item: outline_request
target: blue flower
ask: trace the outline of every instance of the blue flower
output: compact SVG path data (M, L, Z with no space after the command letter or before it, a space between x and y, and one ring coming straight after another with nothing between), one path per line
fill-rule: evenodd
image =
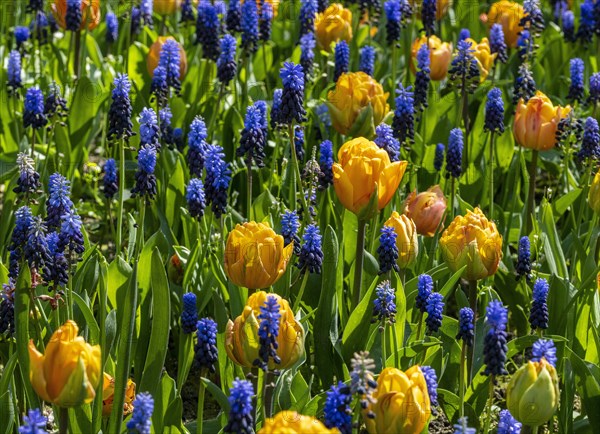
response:
M44 0L29 0L26 10L27 13L33 13L44 10Z
M600 135L599 126L597 120L591 116L586 119L583 135L583 138L580 150L577 155L581 162L587 159L600 160Z
M40 216L36 216L31 219L28 230L26 243L23 250L24 258L28 261L29 267L38 271L39 272L43 271L45 264L50 261L50 254L46 236L47 229Z
M109 123L109 127L107 136L109 140L114 139L119 139L123 138L127 141L133 134L133 125L131 120L132 108L129 95L131 84L126 74L118 74L113 82L114 88L112 92L112 102L108 113Z
M390 323L395 323L396 319L395 317L397 312L396 305L396 296L394 291L390 284L390 282L386 280L379 284L376 288L376 297L373 305L372 322L377 322L375 321Z
M170 94L169 89L167 82L167 72L164 67L159 65L154 69L151 83L151 87L150 91L153 98L155 98L157 102L159 107L163 107L167 105Z
M131 36L140 34L142 24L141 22L142 20L141 13L140 9L136 6L132 6L130 14L130 22L131 20L130 28L130 32Z
M201 116L196 116L190 126L190 130L188 134L188 145L187 162L191 175L201 178L206 156L207 145L206 140L208 136L207 129L204 121Z
M18 89L22 87L22 82L21 57L20 52L16 50L12 50L9 55L8 63L7 68L7 83L9 94L13 93Z
M399 256L399 252L396 243L397 234L392 226L384 226L381 230L381 234L379 240L380 244L377 250L379 261L379 274L383 274L394 270L399 271L399 267L397 263L397 260Z
M497 58L500 62L505 63L508 59L508 48L505 42L504 32L501 24L497 23L491 26L490 31L490 41L489 41L491 53L497 53Z
M306 80L306 75L310 75L312 71L313 67L314 56L314 52L316 45L316 41L313 32L308 32L301 37L299 43L301 50L300 63L302 67L305 74L305 82Z
M561 16L563 34L565 41L568 42L574 43L577 38L575 32L575 19L574 14L571 10L567 10L562 13L562 18Z
M520 434L521 432L522 424L512 417L508 409L500 411L498 426L497 434Z
M237 70L237 64L235 59L237 46L236 38L228 34L227 34L220 40L220 54L217 60L217 77L222 84L227 85L235 77Z
M589 94L588 103L596 104L600 99L600 73L595 73L590 76L589 83Z
M419 70L416 73L414 99L414 103L416 110L423 111L428 105L427 98L428 100L428 93L430 81L430 53L427 44L422 44L419 49L416 56L417 60L417 66Z
M301 65L297 65L291 62L285 62L283 67L280 72L283 85L283 90L281 96L281 106L278 115L279 115L278 122L282 124L289 124L295 121L300 123L305 120L306 112L303 106L304 102L304 73Z
M138 153L138 168L135 174L136 183L134 187L131 191L133 197L138 195L143 196L147 196L148 199L153 199L157 193L156 176L154 172L156 164L157 152L155 147L151 145L141 147Z
M139 10L141 21L143 21L145 25L152 29L153 27L153 16L152 18L153 10L153 0L141 0L140 3Z
M490 329L484 339L484 349L483 347L485 369L483 375L506 375L505 363L507 358L507 335L506 331L507 319L507 310L500 301L491 301L486 308L486 323Z
M544 29L545 25L544 21L543 14L540 8L539 0L525 0L523 3L524 16L521 19L519 24L523 27L529 28L532 33L533 37L539 37Z
M275 364L282 362L277 354L278 345L277 338L279 333L280 307L276 297L269 295L264 303L260 308L260 313L257 318L260 322L258 332L260 348L259 349L259 358L252 363L257 366L266 371L268 367L269 360L272 359Z
M284 239L284 246L286 246L293 242L294 244L294 253L299 256L301 248L301 241L298 235L298 231L300 227L299 217L296 211L285 211L282 216L281 223L282 227L281 234Z
M35 39L42 45L47 43L49 38L49 21L47 16L42 10L38 10L35 14L29 26L30 31Z
M401 84L396 92L398 96L395 99L396 108L395 108L392 126L394 134L399 141L401 146L409 143L414 140L414 94L410 91L411 87L406 88Z
M335 60L334 81L337 82L339 77L343 74L348 72L350 57L350 50L348 45L345 40L340 40L335 46L335 50L334 54Z
M446 166L447 176L451 176L458 179L462 173L462 163L463 141L463 134L461 130L457 128L451 130L446 155Z
M375 368L374 360L369 357L369 353L365 351L360 351L362 352L355 353L351 360L351 370L350 374L351 382L351 392L356 395L360 401L361 408L366 409L370 403L375 403L376 399L372 395L377 387L377 383L374 379L373 371ZM375 414L371 411L368 410L367 417L374 418Z
M201 0L198 4L198 10L196 25L196 43L200 43L202 47L202 54L204 58L211 60L216 61L219 55L219 44L220 22L216 8L209 0Z
M519 57L521 61L525 61L532 56L535 46L533 42L533 39L529 30L524 28L519 34L517 41L517 45Z
M82 224L81 217L72 210L69 211L69 212L61 217L62 221L59 235L58 246L60 250L67 251L81 255L84 251L84 240L82 232Z
M455 430L453 434L476 434L476 429L468 427L468 419L466 416L458 419L458 423L454 425Z
M67 103L66 99L62 97L61 92L59 85L54 82L49 85L49 91L44 103L44 111L47 117L49 118L56 114L61 117L65 118L68 113Z
M435 32L435 28L436 14L437 4L436 0L423 0L422 5L421 14L421 18L426 35L429 36L433 35Z
M470 30L466 28L462 28L459 33L458 37L458 41L462 41L471 37Z
M48 432L46 430L47 420L39 409L29 409L27 416L23 416L23 425L18 428L19 434L45 434Z
M236 155L239 157L245 156L246 165L250 168L253 161L259 167L264 167L264 158L266 157L264 149L267 141L264 129L263 118L261 111L255 104L247 108L245 119L245 126L241 133L240 141L240 145L236 151Z
M317 0L301 0L300 7L299 17L300 25L300 34L303 35L314 31L314 23L318 7Z
M319 183L321 189L325 189L333 183L333 165L334 161L333 152L333 145L331 141L325 140L320 144L319 151L319 164L320 170Z
M226 17L226 24L227 30L231 33L237 32L241 31L241 8L239 0L230 0L229 3L227 12Z
M579 26L577 31L576 38L581 41L585 46L592 42L596 25L596 21L594 11L594 0L584 0L580 5L580 15Z
M427 386L428 393L432 407L438 407L438 395L437 391L438 387L438 378L436 374L435 369L429 366L420 366L420 369L425 379Z
M318 7L317 9L319 13L321 13L325 11L329 5L329 0L317 0Z
M297 158L301 162L305 159L304 143L304 131L302 127L297 124L294 128L294 146Z
M400 38L402 12L400 0L387 0L384 4L384 10L386 17L386 21L387 41L389 45L396 43Z
M181 7L181 16L180 21L181 23L185 23L194 22L195 20L194 10L192 2L192 0L183 0Z
M574 58L570 60L570 76L571 80L568 94L567 98L575 103L575 101L582 102L584 95L584 63L582 59L578 58Z
M37 87L32 87L27 90L24 103L23 123L25 128L30 126L34 129L39 129L45 126L48 122L47 118L44 111L44 96L41 90Z
M227 205L227 194L231 178L231 170L228 163L224 159L224 155L223 148L217 145L208 145L206 149L206 158L205 163L206 167L205 192L208 203L211 203L211 208L216 217L218 218L225 213Z
M371 76L375 75L374 74L374 67L376 55L376 51L374 47L369 45L365 45L360 51L360 57L359 70Z
M256 2L246 1L242 3L241 10L241 30L242 34L241 45L243 49L250 53L256 52L258 47L259 33L259 17Z
M271 108L270 119L270 124L272 129L276 129L280 125L282 124L281 119L281 107L282 105L281 98L283 90L278 88L273 91L273 99Z
M260 40L264 41L268 41L271 36L271 29L273 17L274 16L272 3L264 1L261 7L259 22L259 30Z
M439 172L442 168L443 167L445 148L443 144L439 142L436 146L434 158L434 169Z
M158 119L155 110L148 108L143 108L140 114L139 120L140 128L140 146L143 147L149 145L156 147L158 149L160 148Z
M254 394L254 390L251 382L247 380L241 380L237 378L233 381L233 386L230 390L230 395L228 401L230 405L230 409L228 417L228 422L223 430L225 433L246 434L250 434L254 432L254 426L253 407L252 402Z
M204 318L197 322L196 327L197 341L195 347L195 362L198 367L207 369L214 374L215 370L215 364L218 360L217 337L217 324L212 319ZM194 296L194 311L196 308L195 304L196 300ZM187 301L190 302L191 298Z
M190 215L198 220L203 216L206 204L206 199L204 190L204 186L202 182L199 178L192 178L189 183L187 187L186 194L186 198Z
M531 281L531 270L532 268L531 263L530 242L528 236L524 236L519 240L517 264L516 264L515 268L517 275L517 279L518 281L521 277L525 277L527 281Z
M75 32L79 30L81 25L82 17L82 0L66 0L65 26L67 30Z
M60 240L59 235L55 232L48 233L46 238L50 255L50 259L45 264L43 272L44 279L50 288L52 283L55 286L66 286L69 279L69 263L64 255L64 251L60 248L59 244Z
M433 280L430 275L426 274L422 274L418 276L418 292L415 300L415 304L418 309L424 314L427 310L427 301L429 297L433 291Z
M70 182L63 176L58 173L55 173L49 176L48 191L48 197L46 203L46 210L47 212L46 223L49 229L60 229L63 215L68 214L73 207L73 203L70 198L71 190Z
M496 133L503 133L505 128L504 123L504 104L502 98L502 92L499 88L495 87L488 92L485 110L484 130Z
M555 367L557 360L555 344L552 340L540 339L533 344L531 360L535 362L540 362L542 358L546 360L549 364Z
M14 31L15 40L17 44L17 48L20 48L30 37L30 31L28 27L24 26L15 26Z
M341 434L351 434L352 430L352 408L351 410L352 398L350 388L342 382L340 380L337 385L332 385L329 391L326 392L326 396L324 408L324 414L325 424L327 428L337 428Z
M548 315L547 298L549 290L549 284L545 279L541 278L534 283L533 292L533 299L529 317L529 321L532 329L548 329Z
M149 393L145 392L143 393L138 393L133 403L134 409L131 418L127 423L126 426L130 433L143 434L150 434L151 426L152 422L151 419L154 408L154 401L152 397Z
M20 266L21 254L20 250L11 250L9 253L9 259L8 274L9 278L14 280L18 279Z
M444 306L443 297L440 293L432 292L427 299L426 310L428 315L425 321L428 329L429 333L434 333L438 331L442 324L442 315Z
M323 260L322 239L318 226L310 223L305 229L305 232L303 236L303 242L299 256L298 267L303 272L307 271L311 273L320 274Z
M529 67L528 63L522 63L519 67L518 72L515 78L514 88L513 93L513 104L517 104L522 97L524 101L528 100L536 93L536 84L533 77L532 73Z
M172 126L172 121L173 115L170 108L167 106L159 110L159 117L160 135L164 142L170 146L175 145L175 140L173 136L174 130Z
M106 43L111 44L117 42L118 36L119 25L117 16L112 12L108 12L106 15Z
M181 90L180 73L180 59L181 55L180 50L180 46L174 39L167 39L163 45L159 57L158 66L162 66L166 71L166 77L168 86L173 87L178 94Z
M468 346L473 346L474 340L474 313L472 309L468 307L460 308L459 315L459 330L456 339L460 339L463 340L464 344Z
M458 42L457 47L457 52L452 61L449 71L449 80L457 87L460 92L465 92L472 93L478 86L480 79L480 74L471 44L468 40L463 40Z
M19 177L17 180L17 186L12 190L19 195L23 195L28 196L37 192L41 186L39 173L35 169L35 162L26 153L19 153L17 157L17 164L19 168Z
M9 249L12 251L22 251L26 244L30 226L33 220L33 216L31 210L28 206L21 206L15 213L15 225L11 237L11 241Z

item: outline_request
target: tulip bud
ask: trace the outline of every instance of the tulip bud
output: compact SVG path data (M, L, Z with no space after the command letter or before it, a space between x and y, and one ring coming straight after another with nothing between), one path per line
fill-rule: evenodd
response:
M352 12L348 9L344 8L342 4L338 3L333 3L322 13L317 14L315 20L315 34L317 42L320 48L327 51L331 51L332 47L332 43L342 40L349 42L352 38Z
M265 422L263 426L258 432L258 434L274 434L278 433L295 434L331 434L340 433L336 428L329 429L319 420L311 416L301 415L294 411L281 411L272 418L268 418Z
M414 221L404 214L400 215L397 211L393 211L389 219L385 222L385 226L392 226L397 235L396 240L396 244L399 254L397 263L400 268L406 268L413 264L418 255L418 246L417 229Z
M102 413L103 417L109 417L112 411L113 406L114 390L115 381L113 377L105 372L104 371L103 384L103 393L102 397L103 403L103 409ZM133 413L133 402L135 398L135 383L130 379L128 379L127 384L123 413L124 416Z
M524 10L522 5L516 2L506 0L502 0L491 5L490 9L487 15L482 15L482 19L490 27L494 24L499 23L502 27L506 43L509 47L514 48L517 46L517 42L519 35L523 28L520 24L520 22L524 15Z
M277 354L281 360L281 364L274 364L271 358L269 362L269 369L285 369L294 365L304 353L304 330L302 326L295 318L287 300L283 299L278 295L259 291L250 296L242 313L233 321L229 320L226 328L225 339L226 352L230 359L239 365L250 368L255 367L254 363L259 357L260 342L258 333L259 327L258 315L260 314L260 308L265 302L268 296L274 296L277 300L280 313Z
M526 102L520 99L517 105L514 121L513 132L517 143L524 147L540 151L548 150L554 147L556 143L556 133L558 125L561 119L566 118L571 111L571 107L567 105L566 107L554 106L548 97L538 90L535 95Z
M600 216L600 169L594 177L589 192L588 197L588 201L589 205L596 214Z
M147 68L149 73L153 78L154 71L158 65L162 48L165 42L170 39L173 40L175 39L171 36L159 36L150 48L147 59ZM186 53L183 47L178 43L180 50L180 80L183 80L187 71L187 58Z
M446 42L442 42L437 36L433 35L428 37L424 35L414 41L411 48L411 56L412 60L410 64L411 70L415 73L416 56L421 46L429 41L430 65L430 79L437 81L442 80L446 77L452 58L452 43Z
M175 13L179 8L181 4L181 0L153 0L153 11L161 15L169 15Z
M96 28L100 22L101 18L100 0L81 0L81 10L82 16L80 29L82 30L86 28L90 31ZM67 0L55 0L51 7L52 11L57 23L62 29L66 29Z
M370 137L374 135L376 126L381 123L389 111L388 99L389 93L384 93L383 88L380 83L364 72L344 73L338 78L335 89L329 92L327 104L330 113L332 124L338 133L355 137L361 136Z
M534 426L539 426L547 422L557 410L560 396L557 374L555 368L544 359L538 362L530 361L519 369L512 377L507 388L507 406L514 418L525 425Z
M370 434L387 433L418 434L422 432L431 415L431 406L426 381L418 366L413 366L405 372L395 368L386 368L382 370L377 381L377 389L373 395L374 403L369 403L368 407L363 411L363 417L367 430ZM375 414L374 418L366 417L370 410Z
M491 53L491 49L487 38L483 38L478 44L475 40L468 38L464 40L469 42L473 51L473 57L476 59L478 68L480 73L480 81L483 82L487 77L492 67L497 56L497 53Z
M274 284L285 272L288 263L293 252L293 242L284 247L284 240L282 236L275 233L267 223L259 223L251 221L236 226L228 235L225 252L224 263L224 268L228 277L234 284L251 289L259 289L266 288Z
M86 342L83 337L78 336L78 325L70 319L53 334L45 350L45 355L38 352L32 340L29 344L30 370L30 381L37 394L45 401L50 402L60 407L72 407L91 402L96 395L95 391L100 381L101 350L99 345L92 346Z
M183 266L180 259L176 253L170 259L167 266L167 273L170 280L177 285L181 285L183 279L184 273Z
M498 231L494 222L488 220L478 207L472 211L468 211L466 216L457 216L441 236L440 243L443 258L450 269L455 272L466 265L462 277L468 280L478 280L495 274L502 256L502 238Z
M438 227L443 228L443 224L442 219L446 210L447 204L442 191L437 184L424 192L417 194L415 190L410 194L405 203L404 214L411 218L415 223L418 234L430 237L434 236Z

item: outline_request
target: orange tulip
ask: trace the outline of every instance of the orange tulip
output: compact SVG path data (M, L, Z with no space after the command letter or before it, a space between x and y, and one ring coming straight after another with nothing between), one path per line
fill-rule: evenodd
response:
M414 221L417 229L417 233L429 237L434 236L436 231L440 225L447 206L446 199L438 184L430 188L425 192L417 194L415 190L410 194L405 203L404 213Z
M81 3L82 16L80 29L82 30L87 27L90 31L96 28L100 22L101 17L100 0L82 0ZM55 0L51 7L52 11L57 23L62 29L66 29L67 0Z
M436 35L431 35L429 38L430 64L430 79L437 81L441 80L446 77L452 58L452 43L448 42L442 42ZM411 53L412 61L410 65L412 71L416 72L416 55L421 46L426 43L428 38L424 35L414 41L411 48Z
M478 68L480 72L480 81L483 82L487 77L493 65L494 61L497 56L497 52L492 54L488 39L484 37L478 44L474 39L468 38L465 40L471 44L471 49L474 50L473 55L476 59Z
M328 51L332 51L332 43L342 40L349 42L352 38L352 12L339 3L333 3L322 13L318 13L315 19L315 36L318 44L321 49Z
M161 15L169 15L175 13L179 8L181 4L181 0L153 0L153 11Z
M149 74L153 77L155 69L158 65L162 48L165 42L170 39L175 40L172 36L159 36L150 48L147 59L147 66ZM187 57L184 48L178 43L180 50L180 80L183 80L187 71Z
M487 15L486 14L482 15L482 20L487 23L490 27L494 24L498 23L502 25L506 44L512 48L516 48L519 34L524 28L519 24L524 15L523 6L519 3L507 0L501 0L491 5L490 9Z
M104 417L110 416L113 407L114 389L115 381L113 377L105 372L104 371L103 384L103 393L102 397L103 401L103 409L102 413ZM132 413L133 409L133 402L135 398L135 383L130 379L128 379L127 384L123 413L124 416Z

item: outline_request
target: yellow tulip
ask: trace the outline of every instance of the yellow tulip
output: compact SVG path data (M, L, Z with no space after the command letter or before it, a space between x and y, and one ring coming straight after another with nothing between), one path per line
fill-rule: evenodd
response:
M385 226L393 227L396 234L396 245L398 249L399 255L397 263L400 268L406 268L413 264L418 255L418 246L417 229L414 221L403 213L402 215L395 211L393 211L389 219L385 222Z
M153 11L161 15L169 15L175 13L179 8L181 4L181 0L153 0Z
M415 190L410 194L405 203L404 213L414 221L417 229L417 233L429 237L434 236L438 227L443 228L442 220L447 206L446 199L438 184L430 188L425 192L417 194Z
M99 345L93 346L85 342L84 337L78 336L78 327L76 323L70 320L55 331L46 347L45 354L38 352L33 342L29 342L30 372L30 380L35 391L43 400L54 404L60 407L72 407L91 402L95 396L101 373L101 350Z
M175 40L172 36L159 36L150 48L147 59L147 68L149 73L152 78L154 74L154 69L158 66L160 55L162 48L165 42L170 39ZM186 53L183 47L178 43L180 50L180 77L181 81L184 78L187 71L187 58Z
M467 280L478 280L492 275L496 272L502 256L502 238L493 221L489 221L478 207L471 211L467 211L466 216L457 216L441 236L440 245L443 258L450 269L455 272L466 265L462 277Z
M431 413L430 400L425 379L418 366L413 366L405 372L395 368L386 368L381 372L377 381L377 390L372 394L376 401L372 403L364 410L363 415L367 430L371 434L418 434L422 432L430 417ZM370 410L375 414L375 418L365 417Z
M452 0L436 0L436 20L439 21L446 15L452 3ZM410 0L410 4L414 7L416 7L418 11L418 18L421 19L422 0Z
M299 414L294 411L281 411L272 418L267 419L262 427L257 434L338 434L339 432L337 428L327 429L325 425L316 418Z
M284 240L282 236L275 233L267 223L258 223L253 221L236 225L236 226L229 234L227 240L224 261L224 268L227 275L234 284L251 289L259 289L266 288L274 284L284 273L293 252L293 242L284 247Z
M594 177L589 192L588 197L588 201L589 205L596 214L600 216L600 169Z
M474 49L473 56L475 57L480 74L480 81L483 82L487 77L493 65L494 61L497 56L497 52L492 54L488 39L484 38L478 43L474 40L468 37L465 41L469 42L473 51Z
M339 3L333 3L322 13L317 14L315 20L315 34L318 45L321 49L332 52L332 43L342 40L349 42L352 38L352 12Z
M229 320L226 328L225 341L226 352L230 359L239 365L250 368L255 367L254 363L259 357L260 344L258 335L260 308L265 302L268 296L272 296L277 299L280 315L277 354L282 361L277 365L270 358L269 369L285 369L293 366L304 353L304 330L301 325L296 319L287 301L276 294L269 294L263 291L258 291L250 296L242 313L233 321Z
M448 42L442 42L436 35L431 35L429 38L430 62L430 79L437 81L442 80L446 77L452 58L452 43ZM421 46L426 43L428 39L425 34L414 41L411 47L411 54L412 60L410 64L411 69L414 73L416 70L416 55Z
M113 407L114 391L115 380L112 376L105 372L104 371L103 382L103 393L102 397L103 401L103 409L102 413L104 417L110 416ZM133 402L135 398L135 383L130 379L128 379L127 384L123 413L124 416L132 413L133 409Z
M100 0L82 0L81 3L82 16L80 28L82 30L86 28L91 31L97 27L100 22L101 16ZM67 0L55 0L51 7L52 11L57 23L62 29L66 29Z
M333 126L341 134L345 135L349 134L370 136L374 134L375 126L380 124L389 111L388 99L389 93L385 92L380 83L364 72L353 72L344 74L339 77L334 90L328 92L328 106Z
M343 144L338 153L338 162L333 164L333 171L334 177L333 182L335 191L340 201L344 207L357 215L361 219L367 219L387 205L397 190L405 171L408 163L404 161L391 162L386 151L380 148L374 143L362 137L359 137Z
M566 107L554 106L549 98L539 90L538 92L525 103L522 98L517 105L513 127L513 133L517 143L524 147L535 150L541 151L548 150L554 147L556 143L556 130L561 119L566 118L571 111L571 107L568 104Z
M547 422L557 410L560 396L556 369L543 358L538 362L530 361L515 372L508 385L506 395L508 409L514 418L525 425L532 426L539 426Z
M506 0L502 0L492 4L487 15L482 15L482 20L487 23L490 27L494 24L498 23L502 25L505 41L508 46L512 48L516 48L519 34L524 28L519 24L524 15L524 10L522 5L516 2Z

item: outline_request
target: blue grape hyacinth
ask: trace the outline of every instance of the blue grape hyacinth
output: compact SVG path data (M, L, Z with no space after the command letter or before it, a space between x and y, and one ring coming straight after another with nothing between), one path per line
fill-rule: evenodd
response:
M305 76L305 82L307 81L306 76L310 76L312 72L313 68L314 56L314 51L316 46L316 42L315 38L314 33L310 32L303 35L300 39L299 43L301 50L300 63L303 69Z
M13 34L14 34L16 45L17 43L17 49L20 49L23 45L23 44L29 40L30 36L30 31L28 27L24 26L15 26Z
M216 61L219 55L219 42L220 26L221 26L216 6L209 1L203 0L198 3L196 27L196 43L200 44L202 48L202 56L207 59Z
M533 299L529 317L529 321L532 329L547 329L548 327L549 316L547 304L547 298L549 290L549 284L545 279L541 278L534 283L533 292Z
M18 428L19 434L47 434L46 425L47 427L47 420L46 418L39 409L29 409L27 415L23 417L23 424Z
M190 126L190 130L188 134L188 145L187 162L191 175L199 178L202 177L208 144L205 142L208 136L208 132L204 121L202 117L196 116L193 120Z
M497 23L491 26L490 31L490 38L489 42L490 48L491 53L497 54L497 60L505 64L508 59L508 48L505 42L504 32L501 24Z
M247 380L241 380L237 378L233 381L233 386L230 390L230 395L228 399L230 406L227 425L223 429L224 433L241 434L250 434L254 433L254 416L253 403L254 390L251 382Z
M226 17L226 24L227 30L231 33L233 33L241 31L241 9L240 0L230 0L228 6Z
M206 201L203 182L198 178L192 178L189 183L186 190L186 199L190 216L198 220L204 215L204 211L206 206Z
M323 260L322 239L318 225L310 224L305 228L305 232L303 236L303 243L299 255L298 267L303 273L307 271L316 274L320 274Z
M440 143L439 142L436 146L434 157L434 168L437 172L441 171L443 166L445 153L445 148L444 144Z
M596 25L596 18L594 12L594 0L584 0L580 5L580 13L579 26L577 30L576 36L577 40L581 41L586 47L588 45L592 42L595 31Z
M27 90L24 103L23 120L24 129L30 126L34 129L39 129L47 125L48 120L44 110L44 96L41 90L37 87L32 87Z
M236 151L236 155L240 157L244 156L248 168L254 163L259 167L264 167L264 159L266 158L265 149L267 138L265 133L263 121L264 117L262 112L258 106L255 104L247 108L244 128L241 133L240 144Z
M17 180L17 185L13 190L16 194L26 197L36 193L41 188L40 175L35 168L35 161L26 154L21 152L17 156L17 164L19 171L19 176Z
M359 70L371 76L375 75L374 74L374 69L375 65L376 53L375 47L369 45L365 45L360 51L360 57Z
M16 50L12 50L9 55L8 63L7 68L7 85L10 96L22 87L22 80L21 57L20 52Z
M422 112L428 105L428 94L430 82L430 52L427 44L422 44L417 52L416 59L417 57L417 65L418 71L416 72L414 98L414 105L416 110Z
M150 108L143 108L140 114L139 120L140 128L140 146L146 146L150 145L156 147L157 150L160 150L159 135L160 130L158 124L158 118L156 112Z
M474 56L474 51L470 42L466 40L458 41L457 48L457 52L452 61L448 72L450 81L457 87L460 92L466 92L471 93L476 89L479 84L480 78L480 73L477 65L477 61Z
M575 102L582 102L584 97L584 63L582 59L578 58L574 58L570 60L570 76L571 80L567 97L570 101Z
M438 331L442 324L442 315L444 306L443 297L440 293L432 292L427 299L426 310L428 315L425 320L428 332L430 333L434 333Z
M462 340L466 346L473 346L474 340L474 313L472 309L468 307L460 308L459 315L459 330L456 339Z
M180 50L180 46L174 39L167 39L163 45L160 53L158 65L164 68L166 72L166 78L168 86L172 87L178 95L181 90L180 73L181 75L180 66L180 61L181 55Z
M392 126L395 136L399 141L401 146L406 145L414 140L414 115L415 111L414 106L414 95L411 91L411 87L405 88L401 83L396 93L398 95L395 100L396 105Z
M131 418L126 425L130 433L143 434L150 434L151 430L152 421L151 419L154 408L154 400L150 394L146 392L137 394L133 404L134 409Z
M314 26L315 18L317 13L318 5L317 0L301 0L300 5L299 19L300 23L300 34L303 35L310 33L314 31Z
M80 216L71 208L70 212L62 216L62 221L59 235L58 244L59 249L63 251L68 252L71 254L80 255L84 252L84 240L82 230L82 221Z
M300 123L304 122L306 114L304 107L304 73L301 65L298 65L291 62L285 62L280 72L283 85L283 90L281 96L281 103L278 120L283 124L289 124L295 121Z
M532 271L531 259L530 242L528 236L523 236L519 241L517 262L515 268L517 276L517 280L523 277L529 282L531 279L531 269Z
M108 114L109 124L107 136L109 140L114 139L124 139L126 142L133 134L133 125L131 120L132 112L132 107L129 94L131 86L128 76L125 74L118 74L113 82L114 88L112 92L112 102Z
M379 274L389 273L392 270L399 272L400 269L397 263L397 260L399 256L399 252L396 243L397 234L392 226L384 226L381 230L381 234L379 240L380 244L377 250L379 261Z
M206 168L205 191L207 202L211 204L211 210L218 219L226 212L227 204L227 194L231 178L231 170L228 163L225 161L224 156L223 148L217 145L209 145L206 149L206 158L205 162Z
M272 23L274 15L272 3L264 1L262 4L260 13L259 22L259 37L261 41L266 42L270 40L271 38Z
M561 19L563 35L566 42L574 43L577 39L575 31L575 17L573 11L567 10L562 13Z
M352 403L352 396L350 387L340 381L337 385L332 385L329 391L326 392L326 396L324 408L324 414L325 424L327 428L337 428L341 434L352 434L352 411L351 407Z
M420 366L420 369L425 379L430 400L432 407L436 407L439 405L438 400L438 391L437 393L438 385L438 378L435 369L429 366Z
M217 60L217 79L224 85L228 85L236 75L237 71L237 64L235 58L236 57L237 43L236 38L226 33L220 41L220 54Z
M259 38L259 17L256 2L252 2L243 2L241 6L241 23L240 25L242 34L241 43L241 47L248 53L253 53L257 51Z
M539 339L533 344L532 351L532 355L531 360L535 362L541 361L541 359L545 359L548 363L555 367L557 362L556 349L554 342L552 340L544 339Z
M427 301L429 297L433 291L434 286L432 277L427 274L422 274L418 276L418 286L417 284L418 292L415 301L416 307L424 314L427 310Z
M49 229L54 230L58 230L60 228L63 216L69 214L73 206L73 203L70 197L71 191L71 184L66 178L58 173L50 174L48 185L48 197L46 203L46 210L47 212L46 223Z
M504 307L500 301L491 301L486 308L486 323L489 329L484 339L484 362L485 366L484 375L505 375L508 373L505 367L508 349L507 344L507 335L506 330L508 310Z
M488 92L485 108L484 131L490 131L499 134L503 133L505 128L504 123L504 103L502 97L502 92L499 88L495 87Z
M588 117L585 122L583 137L580 150L577 155L578 159L582 162L591 159L596 161L600 160L600 133L598 121L592 117Z
M333 183L333 165L334 161L333 150L333 145L331 141L325 140L320 144L319 151L319 165L320 169L319 178L319 189L325 189Z
M257 318L260 322L258 331L259 341L259 358L252 363L265 371L267 371L270 359L276 364L282 362L277 354L278 345L277 338L279 334L280 306L276 297L269 295L264 303L260 308L260 313Z
M284 239L284 246L286 246L293 242L294 244L294 253L299 256L301 248L301 241L298 235L300 224L298 213L295 211L285 211L282 216L281 223L282 227L281 234Z
M348 44L345 40L340 40L335 46L334 58L335 59L334 82L337 82L339 77L343 74L348 72L350 57L350 50Z
M422 4L421 13L421 18L426 35L429 36L433 35L435 32L436 14L437 4L436 0L423 0Z
M197 341L195 347L195 354L194 358L196 365L200 368L204 368L213 373L216 372L215 364L218 360L217 337L217 326L216 322L208 318L203 318L197 322L196 326L197 334Z
M392 45L396 43L400 40L401 25L402 13L401 4L400 0L387 0L384 4L384 10L386 17L386 29L387 41L388 45Z
M498 427L497 434L520 434L521 432L522 424L515 419L508 410L501 410L499 416Z
M49 232L47 235L47 242L50 255L50 260L46 262L43 272L44 279L48 286L63 286L67 285L69 278L69 262L65 256L63 251L59 245L59 235L55 232Z
M154 173L156 165L157 156L157 152L155 147L151 145L141 147L138 153L138 168L135 174L136 183L132 190L131 189L132 196L143 196L149 199L153 199L157 193L156 175Z
M448 177L459 178L462 173L462 163L463 141L463 134L461 130L457 128L450 130L450 135L446 155L446 176Z
M387 280L380 283L376 288L376 297L373 305L372 322L388 323L391 324L396 322L396 316L397 312L396 303L396 296L394 291L390 284Z

